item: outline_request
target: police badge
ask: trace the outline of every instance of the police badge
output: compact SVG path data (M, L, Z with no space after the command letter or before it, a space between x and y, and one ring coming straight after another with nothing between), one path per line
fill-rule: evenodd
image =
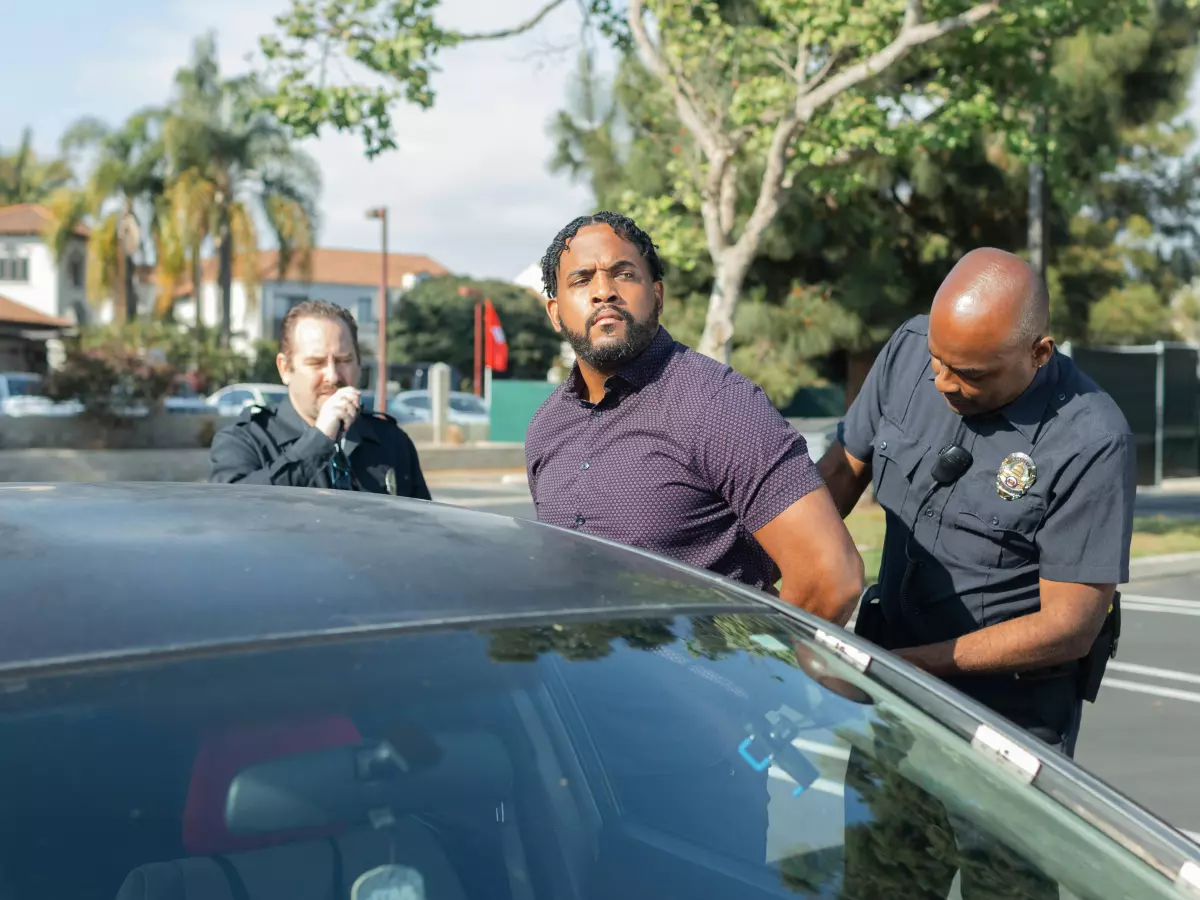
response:
M998 470L996 478L997 493L1005 500L1015 500L1024 495L1036 479L1036 464L1026 453L1014 452L1005 457Z
M397 493L397 481L395 471L393 468L388 468L385 477L385 484L388 494L395 496Z

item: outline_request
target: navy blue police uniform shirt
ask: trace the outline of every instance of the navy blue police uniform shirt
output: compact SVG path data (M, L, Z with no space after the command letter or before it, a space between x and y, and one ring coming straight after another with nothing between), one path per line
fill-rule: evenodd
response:
M322 432L302 419L288 397L275 406L244 409L238 421L222 429L214 438L210 452L211 471L210 482L327 488L335 487L331 465L338 445ZM376 493L395 495L426 500L431 499L412 440L391 417L381 413L362 412L344 435L342 446L354 477L354 489Z
M1069 583L1121 583L1127 581L1136 483L1134 438L1115 402L1057 349L1022 395L995 413L963 418L951 410L935 387L928 345L928 315L921 315L900 326L882 350L840 428L842 442L851 455L871 465L875 496L885 511L887 524L879 580L890 649L945 641L1040 609L1039 578ZM953 486L937 489L922 506L934 483L932 468L940 449L952 443L965 447L974 458L970 468ZM1024 454L1033 464L1033 482L1021 493L1022 473L1013 454ZM901 602L901 585L909 555L918 562ZM957 679L970 694L988 679Z
M772 590L779 576L777 567L752 534L823 483L802 436L789 425L759 387L729 367L677 343L661 326L649 346L605 381L605 393L599 402L590 404L577 365L535 414L526 434L527 474L539 521L588 533L662 554L758 588Z

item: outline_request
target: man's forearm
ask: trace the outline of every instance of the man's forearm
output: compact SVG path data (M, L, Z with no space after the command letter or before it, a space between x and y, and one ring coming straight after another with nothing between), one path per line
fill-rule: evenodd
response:
M1086 655L1088 647L1081 648L1081 636L1076 629L1066 627L1041 611L991 626L950 641L898 650L896 654L934 675L941 677L962 674L997 674L1033 670L1072 661Z

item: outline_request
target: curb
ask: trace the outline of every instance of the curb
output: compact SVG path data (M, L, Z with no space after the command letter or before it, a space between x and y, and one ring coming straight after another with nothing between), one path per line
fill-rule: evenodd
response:
M1200 552L1181 553L1142 557L1130 560L1130 581L1148 578L1190 574L1200 572Z

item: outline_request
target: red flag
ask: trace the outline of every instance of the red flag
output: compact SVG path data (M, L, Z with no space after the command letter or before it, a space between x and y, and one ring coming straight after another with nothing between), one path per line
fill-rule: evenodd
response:
M506 371L508 362L508 347L505 334L501 325L499 317L491 301L485 299L484 322L486 339L485 344L485 365L494 371L501 372Z

